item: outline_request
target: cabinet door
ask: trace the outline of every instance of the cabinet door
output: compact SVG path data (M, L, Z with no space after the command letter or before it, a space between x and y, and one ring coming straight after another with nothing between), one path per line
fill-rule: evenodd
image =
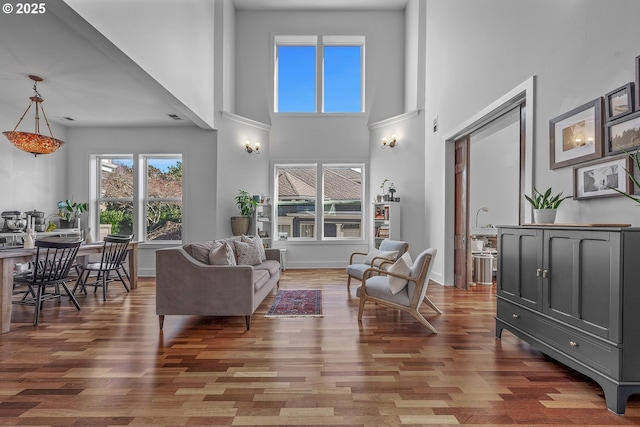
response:
M552 317L602 337L617 341L619 333L616 318L619 314L620 258L620 234L614 232L551 230L546 230L544 240L544 272L543 288L544 312Z
M543 231L538 229L501 228L498 238L498 262L497 277L498 295L502 297L536 310L541 311L542 293L542 278L536 273L542 267L542 243Z

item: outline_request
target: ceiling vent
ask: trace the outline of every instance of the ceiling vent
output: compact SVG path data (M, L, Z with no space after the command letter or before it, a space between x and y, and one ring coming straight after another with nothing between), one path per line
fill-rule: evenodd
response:
M178 115L174 114L168 114L166 115L174 120L175 120L179 121L182 120Z

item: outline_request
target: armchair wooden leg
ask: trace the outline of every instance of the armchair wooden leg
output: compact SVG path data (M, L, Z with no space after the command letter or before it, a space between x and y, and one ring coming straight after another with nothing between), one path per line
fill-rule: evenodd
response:
M417 311L409 311L410 314L421 323L425 326L436 335L438 332L435 327L432 326L422 315L422 314Z
M425 295L423 299L424 302L435 311L439 314L442 314L442 311Z
M352 276L348 275L347 284L347 288L349 291L350 287L351 277Z
M164 321L165 315L160 315L158 316L159 324L159 329L162 330L163 328Z
M365 301L366 301L366 296L363 294L363 290L361 289L360 301L358 315L358 321L361 321L363 313Z

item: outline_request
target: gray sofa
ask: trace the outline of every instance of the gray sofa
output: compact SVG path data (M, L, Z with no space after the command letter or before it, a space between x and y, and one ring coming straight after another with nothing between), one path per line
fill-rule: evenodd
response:
M156 250L156 313L159 317L160 330L162 329L165 315L245 316L246 328L250 328L251 316L267 295L279 285L280 273L280 249L264 249L267 260L255 265L210 265L206 255L207 247L213 246L214 242L200 242L179 247ZM233 247L238 237L217 241L223 243L227 242Z

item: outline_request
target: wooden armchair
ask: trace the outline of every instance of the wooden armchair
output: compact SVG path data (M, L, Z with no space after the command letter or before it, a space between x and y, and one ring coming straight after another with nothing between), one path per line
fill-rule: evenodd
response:
M366 270L363 274L362 285L358 287L357 294L360 298L358 321L361 322L365 303L369 301L407 312L434 333L438 331L423 316L419 311L420 305L424 302L439 314L443 314L426 295L427 288L437 250L432 248L424 251L417 257L408 275L404 275L373 267ZM394 295L389 284L390 276L407 281L406 286Z
M351 254L349 264L346 269L348 277L347 280L347 289L350 289L350 283L352 277L362 281L364 271L374 266L381 267L388 261L394 262L406 252L408 251L409 246L407 242L387 239L385 239L380 243L379 252L397 251L397 255L391 259L379 256L373 256L371 260L367 259L369 254L361 252L355 252Z

